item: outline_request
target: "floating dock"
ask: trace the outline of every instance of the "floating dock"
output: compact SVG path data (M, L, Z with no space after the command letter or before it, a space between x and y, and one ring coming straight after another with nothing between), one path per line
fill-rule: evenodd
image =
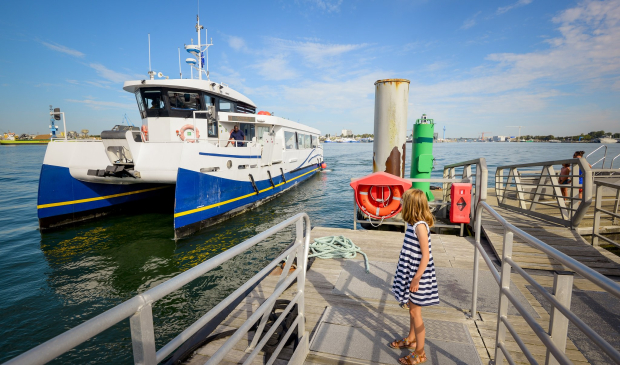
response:
M408 312L400 308L389 291L403 240L403 233L316 227L312 230L311 239L326 236L343 235L349 238L369 256L370 274L365 273L362 255L352 260L338 259L325 260L315 259L307 273L305 294L306 330L310 332L310 351L305 364L394 364L408 352L389 348L388 343L405 335L408 330ZM480 263L480 280L478 321L473 321L470 317L472 271L474 254L473 237L461 237L434 233L432 237L432 249L439 285L440 305L422 308L427 332L426 349L430 364L488 364L493 357L497 323L498 287L484 263ZM236 328L240 326L273 291L278 277L274 275L264 280L227 318L214 333L220 333L219 338L197 350L184 364L204 364ZM549 315L528 289L526 281L514 274L512 285L518 290L517 296L544 329L548 327ZM507 314L539 363L544 363L546 349L513 307ZM251 334L240 341L226 358L226 364L242 363L248 354L244 352L252 338ZM574 364L588 364L587 360L572 341L568 340L566 354ZM521 363L527 361L514 340L507 339L507 346L514 359ZM598 288L584 279L575 278L574 285L575 289L599 292ZM544 286L552 286L553 276L544 270L533 277ZM285 348L275 364L285 364L293 350ZM290 299L297 293L293 285L280 298ZM258 358L252 363L263 364L263 358Z

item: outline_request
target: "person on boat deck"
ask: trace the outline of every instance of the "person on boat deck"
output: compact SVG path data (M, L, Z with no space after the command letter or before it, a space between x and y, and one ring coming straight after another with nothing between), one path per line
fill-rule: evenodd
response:
M160 100L158 99L153 99L151 103L151 108L149 109L161 109L160 102Z
M235 142L238 141L244 141L245 139L245 134L239 129L239 125L235 125L233 131L231 131L229 141L226 146L227 146L232 143L234 147L240 146L244 146L244 142Z

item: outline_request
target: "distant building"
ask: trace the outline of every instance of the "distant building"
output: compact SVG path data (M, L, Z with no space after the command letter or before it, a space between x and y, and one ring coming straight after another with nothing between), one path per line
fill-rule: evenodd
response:
M342 131L342 137L354 136L353 135L353 134L352 130L344 129Z
M504 136L494 136L492 137L494 142L504 142L506 141L506 137Z

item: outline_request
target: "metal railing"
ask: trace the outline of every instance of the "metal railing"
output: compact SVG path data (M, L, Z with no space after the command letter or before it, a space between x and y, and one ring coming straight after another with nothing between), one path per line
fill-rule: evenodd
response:
M603 148L604 148L604 156L595 162L591 164L592 167L596 165L600 162L602 161L601 169L602 168L604 168L604 166L606 158L608 146L606 145L601 145L601 146L597 148L593 151L589 153L589 154L585 156L586 159L592 155L599 150Z
M485 158L478 158L478 159L461 162L444 166L443 177L451 179L456 177L457 169L463 168L462 175L463 179L468 179L472 181L472 196L471 213L470 213L472 221L475 221L476 208L479 202L487 200L488 176L488 170L486 160ZM443 183L443 201L449 201L451 183ZM473 174L472 172L472 167L476 168Z
M297 329L298 345L290 360L291 364L302 364L308 352L308 334L305 330L304 292L310 233L310 220L307 214L300 213L200 264L135 297L32 349L5 363L6 365L25 364L44 364L63 354L118 323L128 318L130 322L134 363L150 365L159 363L232 303L241 295L258 283L286 258L286 264L273 292L239 328L210 358L207 364L218 364L240 339L260 320L256 334L247 352L250 352L244 363L249 365L296 303L298 310L297 317L269 359L267 364L273 363L294 329ZM227 261L239 255L266 239L292 225L296 226L294 243L263 269L212 309L156 352L152 312L153 303L172 293ZM296 279L298 292L267 333L259 340L275 301ZM287 275L296 256L298 265L291 275Z
M502 365L505 357L509 364L515 364L506 347L506 332L510 333L527 359L532 364L538 364L508 318L508 303L513 305L547 349L545 364L573 364L565 354L568 326L570 321L595 344L616 362L620 364L620 352L617 350L570 310L573 281L573 272L555 272L552 293L550 293L512 259L513 240L515 236L531 246L538 249L612 295L620 299L620 285L509 223L484 201L480 201L477 207L475 226L474 259L471 316L476 321L479 253L481 255L500 288L495 346L495 365ZM512 269L521 276L552 305L548 332L543 328L517 299L510 288ZM480 243L482 214L485 209L504 229L501 269L499 273Z
M495 178L495 188L499 206L505 208L514 210L540 218L555 222L571 228L579 226L592 201L593 172L585 158L572 159L538 162L497 167ZM570 174L559 175L560 171L556 171L555 166L569 164L571 169ZM553 208L551 212L558 212L558 216L536 211L539 206ZM560 177L569 179L567 184L559 184ZM578 183L581 177L584 184ZM532 166L539 169L531 170ZM505 171L509 172L505 176Z
M615 246L620 248L620 243L614 241L600 234L600 228L601 214L605 214L612 221L612 225L617 223L615 222L620 219L619 209L620 201L620 183L613 183L596 180L594 182L596 190L596 199L594 211L594 219L592 235L592 244L597 246L599 242L599 238ZM603 196L603 189L606 188L611 189L616 191L615 195L613 211L609 211L602 208Z

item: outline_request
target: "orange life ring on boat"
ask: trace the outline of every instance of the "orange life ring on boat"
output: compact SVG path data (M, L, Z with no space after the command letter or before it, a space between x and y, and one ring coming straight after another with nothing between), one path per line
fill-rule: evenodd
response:
M383 219L390 218L399 213L402 207L401 202L401 198L404 192L403 187L398 185L360 185L356 190L357 200L362 211L367 215L376 219Z
M177 133L183 142L184 140L185 142L185 136L184 134L186 130L190 129L194 131L196 136L192 139L187 139L188 142L195 142L200 137L198 128L196 127L195 131L194 128L194 126L190 124L185 124Z
M148 129L147 125L142 125L141 129L142 135L144 141L148 141Z

